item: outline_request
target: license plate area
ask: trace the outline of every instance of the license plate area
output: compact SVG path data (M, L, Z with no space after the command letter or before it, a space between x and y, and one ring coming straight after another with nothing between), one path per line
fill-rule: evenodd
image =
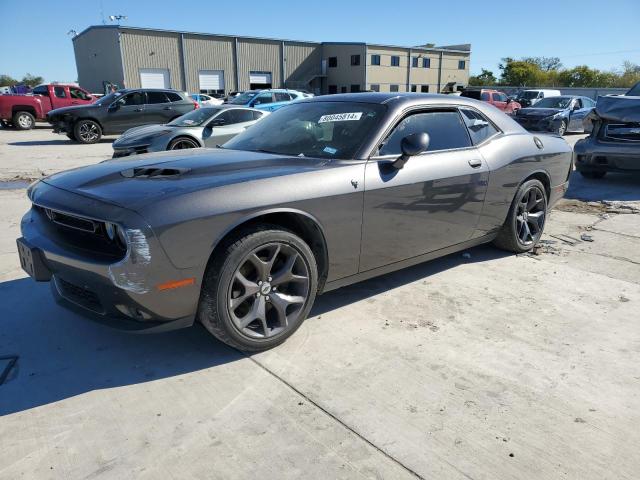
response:
M27 241L20 237L17 242L18 253L22 269L31 277L37 281L49 281L51 278L51 272L45 263L42 253L37 249L33 248Z

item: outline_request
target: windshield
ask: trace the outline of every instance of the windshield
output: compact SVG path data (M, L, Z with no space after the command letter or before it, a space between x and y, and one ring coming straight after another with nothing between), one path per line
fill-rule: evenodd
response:
M223 145L223 148L239 150L260 151L285 155L330 158L351 159L381 120L386 109L385 105L353 102L324 102L295 103L278 110Z
M203 125L206 122L220 110L219 108L214 108L208 107L206 108L201 108L194 110L175 119L168 123L169 126L186 127L194 127Z
M640 82L639 82L633 86L628 92L626 92L625 96L640 96Z
M519 98L528 99L526 100L536 99L538 96L539 91L524 91L523 93L522 91Z
M244 105L250 102L258 93L259 92L253 91L247 91L235 97L227 103L234 104Z
M544 108L565 109L569 107L572 101L572 97L547 97L535 103L534 108Z
M101 98L97 101L94 103L97 105L105 105L110 104L118 98L124 94L120 92L113 92Z

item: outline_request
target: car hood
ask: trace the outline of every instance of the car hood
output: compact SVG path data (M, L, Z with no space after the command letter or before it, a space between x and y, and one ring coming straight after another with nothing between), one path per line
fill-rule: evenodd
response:
M517 116L537 117L547 117L564 111L564 109L550 108L539 108L531 107L529 108L524 108L519 110Z
M307 172L328 167L336 161L303 157L294 157L245 151L218 149L190 149L179 151L170 151L112 160L51 175L42 181L52 186L125 208L136 210L160 200L197 191L262 179Z
M58 108L50 111L48 114L49 116L62 115L68 113L72 113L76 111L83 111L99 109L102 107L94 104L85 104L83 105L78 105Z

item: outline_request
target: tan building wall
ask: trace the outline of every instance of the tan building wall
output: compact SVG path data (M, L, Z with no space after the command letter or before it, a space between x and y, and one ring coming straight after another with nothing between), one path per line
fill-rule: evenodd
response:
M73 39L75 57L77 68L79 85L93 93L104 93L103 80L112 83L122 86L124 81L123 75L122 60L119 43L119 33L117 29L107 28L99 28L88 31L83 35Z
M281 42L277 41L265 40L238 39L238 62L239 84L239 90L246 90L250 88L249 75L249 71L257 71L270 72L272 76L272 86L277 87L282 86L281 61Z
M203 70L216 70L224 72L224 85L226 91L238 90L235 77L234 54L235 42L233 37L213 37L185 34L183 38L186 80L187 83L186 90L190 92L197 92L200 90L199 77L199 72Z
M182 63L180 47L180 34L171 32L145 31L128 30L123 27L120 37L124 69L124 85L129 88L140 88L140 69L153 68L169 70L170 87L175 89L186 90L182 80Z
M322 53L322 44L316 44L297 42L285 42L285 86L291 88L309 88L308 82L313 79L317 79L321 73Z
M364 90L366 86L365 74L366 52L366 48L364 44L337 44L327 43L323 45L323 52L322 56L323 60L327 64L326 73L327 77L326 79L327 91L329 91L329 86L335 85L339 94L345 87L347 92L351 91L351 85L359 85L360 90ZM351 55L360 55L360 66L351 66ZM337 67L328 67L330 57L337 57Z
M443 86L450 82L456 82L466 86L468 85L469 77L469 70L470 58L469 54L464 53L446 53L443 58L442 80L441 82ZM458 69L458 64L459 60L465 60L465 69L463 70Z
M405 92L407 83L408 56L408 49L400 48L393 48L381 46L367 45L367 89L372 89L371 85L379 85L379 92L389 92L392 85L398 85L398 92ZM372 65L372 55L380 55L380 66ZM391 64L393 55L399 57L400 66L392 66Z

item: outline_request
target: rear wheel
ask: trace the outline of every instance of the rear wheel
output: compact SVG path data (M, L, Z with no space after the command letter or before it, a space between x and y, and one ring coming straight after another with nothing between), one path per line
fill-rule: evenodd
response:
M605 171L580 171L580 173L584 178L591 179L601 179L605 176L607 172Z
M500 248L517 253L523 253L531 250L539 240L543 232L546 219L547 207L547 198L545 188L539 180L533 179L527 181L521 185L515 196L505 223L493 243Z
M181 137L171 141L168 147L168 150L174 150L194 148L199 148L200 146L195 140L190 138L185 137Z
M314 302L317 288L317 268L314 256L307 244L293 233L275 226L264 225L253 229L242 231L226 242L216 256L210 260L203 282L198 312L199 321L218 339L237 349L245 351L259 351L271 348L283 342L298 329L306 317Z
M28 130L32 129L35 125L35 117L31 113L24 111L18 111L13 116L13 124L17 129L22 130Z
M92 120L80 120L75 124L73 132L75 138L78 142L86 144L92 144L96 143L100 140L102 135L102 131L100 125L96 122Z

